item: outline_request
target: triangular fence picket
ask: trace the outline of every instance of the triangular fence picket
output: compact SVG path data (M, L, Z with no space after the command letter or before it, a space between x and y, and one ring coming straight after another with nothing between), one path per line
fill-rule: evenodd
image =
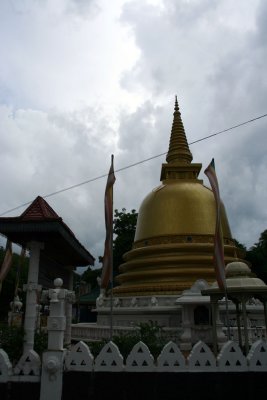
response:
M10 375L12 375L12 365L6 352L2 349L0 349L0 382L7 382L9 378Z
M123 358L121 354L117 345L110 341L104 346L95 360L94 370L97 371L103 371L118 372L123 371L124 367L123 360Z
M175 372L184 371L186 368L185 358L178 347L174 342L170 341L163 348L160 354L157 359L157 366L156 370L159 372Z
M249 370L252 371L267 371L267 345L266 341L260 340L258 340L252 344L251 348L247 357L249 365Z
M24 375L24 376L28 375L35 376L40 376L41 362L39 355L33 350L29 350L24 354L22 356L15 367L14 370L15 375Z
M126 365L125 370L131 372L150 372L155 370L154 358L150 352L150 351L146 344L145 344L141 341L134 345L134 346L131 351L126 360Z
M217 359L218 365L219 370L224 371L247 371L248 369L247 360L245 356L243 354L239 346L236 342L232 341L227 341L223 346L219 354Z
M71 351L68 353L65 359L65 366L66 370L71 371L88 371L88 372L93 370L93 362L94 358L90 351L89 347L82 341L80 341L72 347Z
M188 357L188 369L191 371L216 371L216 360L214 355L209 347L203 342L202 341L198 341L193 347Z

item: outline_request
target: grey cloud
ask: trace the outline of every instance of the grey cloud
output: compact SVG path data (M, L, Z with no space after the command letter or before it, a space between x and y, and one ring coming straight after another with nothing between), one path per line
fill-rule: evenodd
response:
M266 7L263 1L252 5L248 2L214 1L192 2L163 1L163 7L153 6L142 1L125 2L117 31L109 38L109 27L99 43L87 30L87 18L99 23L92 32L103 32L103 19L94 18L93 2L69 0L60 4L59 10L49 15L48 7L39 20L7 18L14 30L1 28L3 40L13 49L12 54L2 40L0 51L6 59L6 64L1 66L0 75L1 98L4 105L0 107L1 126L0 160L3 172L0 176L2 191L0 212L34 198L101 175L108 172L111 154L115 154L115 170L168 150L173 110L174 95L177 94L184 124L189 142L266 112L266 83L265 64L266 54L265 31ZM223 201L226 207L233 235L247 246L253 244L265 228L267 195L265 187L266 172L266 119L191 146L195 162L203 162L201 177L209 187L203 170L214 156ZM104 235L104 194L106 178L93 182L48 198L49 202L96 258L103 253ZM161 164L166 158L162 156L155 159L117 173L114 189L114 208L138 209L142 200L159 183ZM126 25L139 50L139 59L134 67L121 75L121 92L116 91L111 72L118 59L123 61L124 55L111 47L118 42L121 27ZM113 124L102 102L106 92L117 106ZM128 110L126 98L131 100L132 95L136 109ZM114 15L118 15L118 3L114 2ZM52 14L53 26L47 24ZM100 4L107 7L108 1Z
M185 2L165 1L160 13L156 7L146 5L139 7L133 3L125 5L122 20L131 26L137 45L141 51L139 59L133 70L126 73L122 79L122 85L129 90L143 86L147 91L164 99L176 87L181 95L181 110L189 142L267 112L265 63L266 45L265 35L266 27L265 21L267 7L263 1L250 10L250 4L242 3L234 5L229 2ZM261 204L266 200L266 192L262 186L263 178L266 174L266 167L265 155L267 150L265 137L266 121L262 120L202 143L192 146L194 161L203 163L203 168L215 156L222 196L226 206L234 237L248 245L255 241L264 227L267 216ZM201 176L207 181L202 169ZM238 6L244 18L237 11Z
M1 213L11 208L32 200L38 195L43 196L106 173L109 167L110 155L114 146L110 137L112 129L106 120L100 118L100 114L93 109L79 110L78 114L48 113L28 110L19 110L13 114L10 108L5 106L0 107L1 123L0 134L2 141L0 156L2 173L0 178L1 190ZM103 201L105 180L102 179L92 184L88 184L48 198L47 200L70 226L82 243L87 245L95 256L102 255L102 250L98 247L103 237L104 223L104 207L98 207ZM10 215L20 215L26 206L14 212Z
M95 0L67 0L66 3L65 8L67 13L74 13L79 16L85 18L89 16L91 17L95 17L99 13L101 9L98 2Z
M258 8L257 21L257 38L255 41L256 47L257 45L257 41L259 44L259 42L266 48L266 44L267 24L267 5L265 1L263 0L261 0Z

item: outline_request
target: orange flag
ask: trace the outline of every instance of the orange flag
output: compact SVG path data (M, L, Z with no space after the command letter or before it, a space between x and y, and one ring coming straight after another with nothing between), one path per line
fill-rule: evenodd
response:
M114 170L113 161L114 157L112 154L111 159L111 164L108 176L106 185L104 202L105 206L105 214L106 236L104 249L103 264L101 279L101 283L100 285L101 289L107 289L108 285L112 278L113 268L113 257L112 253L113 239L113 186L116 179L114 174Z
M211 185L215 200L216 206L216 221L214 241L214 261L216 277L218 285L221 290L226 290L225 268L224 253L224 248L223 237L221 227L221 204L218 181L215 170L215 163L213 158L211 162L204 172L209 179Z

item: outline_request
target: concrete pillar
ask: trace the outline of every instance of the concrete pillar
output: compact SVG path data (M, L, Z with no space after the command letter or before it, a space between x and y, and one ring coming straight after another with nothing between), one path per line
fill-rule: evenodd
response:
M188 351L192 349L192 305L190 304L183 304L182 307L182 326L184 330L180 338L180 346L181 350Z
M24 321L25 339L23 352L25 353L33 349L34 345L34 337L36 325L37 311L37 292L41 290L41 286L38 285L39 263L40 255L40 251L43 247L43 243L31 241L28 245L30 252L30 259L29 264L28 279L27 284L23 286L23 290L27 292L26 295L25 318Z
M242 340L241 326L240 317L240 304L238 300L235 301L236 309L236 315L238 331L238 335L239 345L242 350L243 345Z
M59 288L63 285L62 279L58 278L53 281L56 287L55 289L49 289L50 306L50 310L47 327L48 333L48 350L63 350L64 336L64 332L66 327L65 306L65 290Z
M213 342L213 352L215 356L216 357L218 353L218 345L217 328L218 310L218 300L216 299L212 299L211 297L211 302L212 320L212 324Z
M75 297L74 295L73 300L72 302L70 298L65 304L66 324L65 336L64 338L65 346L68 347L71 345L71 334L72 314L72 307L74 300L75 302ZM73 271L72 270L70 271L69 286L68 288L71 293L73 290Z
M246 312L246 301L247 299L243 297L242 300L242 305L243 321L244 329L245 347L245 354L248 355L249 349L248 331L247 310Z
M267 303L266 299L263 300L264 310L265 326L265 341L267 337Z
M60 400L62 392L62 383L63 365L65 353L64 344L64 335L66 327L65 302L71 300L73 296L73 292L65 289L61 289L63 283L62 279L58 278L54 280L55 288L43 291L42 298L43 300L50 299L50 314L49 314L47 327L48 333L48 350L43 353L43 359L41 381L41 385L40 400L44 400L51 399Z

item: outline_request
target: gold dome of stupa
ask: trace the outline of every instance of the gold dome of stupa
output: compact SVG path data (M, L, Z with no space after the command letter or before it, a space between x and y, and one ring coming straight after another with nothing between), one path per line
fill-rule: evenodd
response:
M144 199L139 210L133 249L124 255L125 262L119 267L120 273L116 279L120 285L114 288L114 294L122 296L165 294L177 294L191 287L196 280L201 278L212 284L215 277L213 262L213 245L215 228L216 210L214 196L211 190L203 185L203 181L197 178L203 165L192 163L193 158L189 148L176 97L169 148L166 158L167 163L162 164L161 179L162 184L151 191ZM232 237L223 203L221 207L222 213L221 218L224 241L225 263L239 260L240 250L236 247Z

